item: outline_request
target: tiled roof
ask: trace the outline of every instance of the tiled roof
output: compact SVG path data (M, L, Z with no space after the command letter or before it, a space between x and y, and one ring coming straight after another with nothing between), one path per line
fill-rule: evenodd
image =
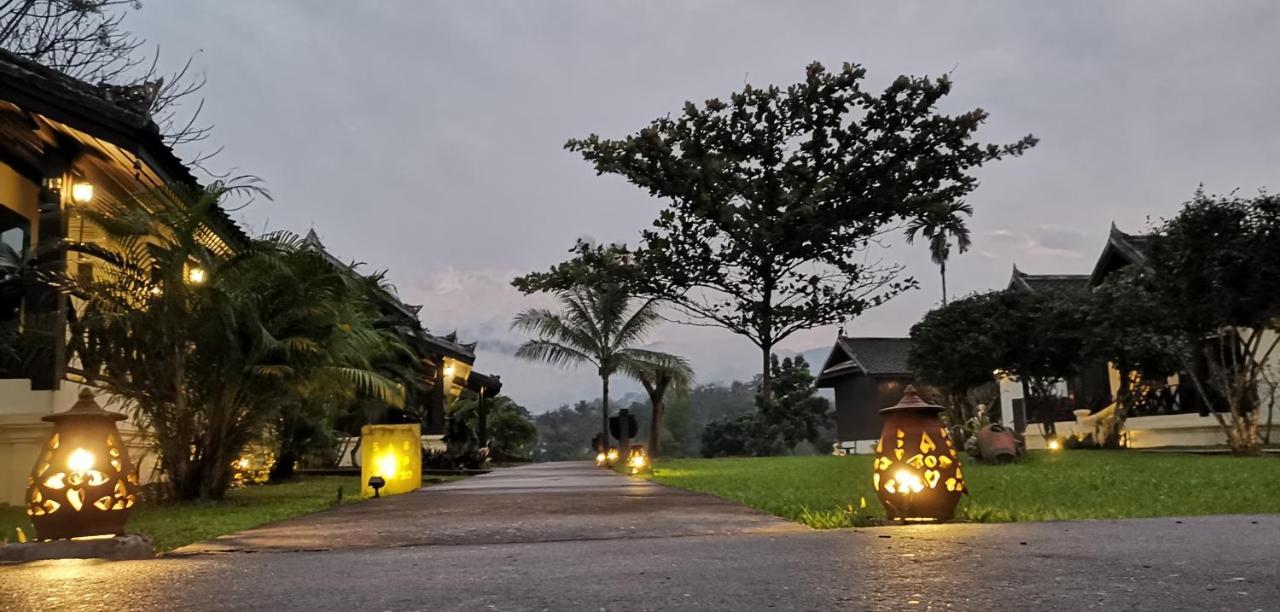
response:
M1028 274L1019 270L1015 263L1008 288L1015 290L1031 291L1076 290L1083 290L1089 287L1090 275L1076 274L1065 274L1043 275Z
M816 381L817 386L830 386L835 380L848 375L909 375L908 356L911 344L909 338L865 337L855 338L840 336Z

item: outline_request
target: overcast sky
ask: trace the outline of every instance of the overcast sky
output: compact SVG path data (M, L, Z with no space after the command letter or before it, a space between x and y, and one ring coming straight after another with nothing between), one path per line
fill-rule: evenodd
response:
M692 100L726 96L746 83L784 85L800 80L807 62L858 62L869 68L868 86L880 90L899 74L952 74L956 85L944 110L986 109L991 117L979 138L1001 144L1033 132L1041 143L1024 157L997 162L980 172L981 186L972 196L974 249L948 264L953 295L1005 286L1013 263L1031 273L1088 273L1113 221L1127 231L1141 231L1150 219L1168 215L1202 183L1211 192L1280 187L1280 78L1280 3L1258 2L681 2L468 2L150 1L127 22L140 35L160 46L169 65L193 53L208 78L204 117L216 126L210 146L226 146L210 166L259 175L276 197L237 214L250 230L315 228L335 255L386 270L406 301L423 305L423 320L432 331L480 341L477 369L502 375L506 393L537 413L598 392L598 381L590 371L567 372L509 357L522 338L507 330L513 313L539 302L509 288L512 276L559 262L577 237L632 242L660 205L618 177L597 177L587 163L561 148L566 139L591 133L620 138ZM689 356L703 382L749 378L758 362L754 346L726 332L670 326L654 334L655 347ZM921 281L922 288L867 313L847 328L851 335L900 336L941 297L936 273L923 246L892 245L885 254ZM830 344L837 330L822 327L790 338L782 348L801 352Z

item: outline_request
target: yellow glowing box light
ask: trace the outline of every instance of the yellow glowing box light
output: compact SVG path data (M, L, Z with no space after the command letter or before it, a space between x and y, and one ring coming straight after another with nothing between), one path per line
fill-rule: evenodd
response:
M386 482L379 491L380 496L394 495L410 492L420 488L422 479L422 460L420 424L398 424L394 425L367 425L361 428L361 493L363 497L373 497L375 493L369 483L370 477L379 476Z

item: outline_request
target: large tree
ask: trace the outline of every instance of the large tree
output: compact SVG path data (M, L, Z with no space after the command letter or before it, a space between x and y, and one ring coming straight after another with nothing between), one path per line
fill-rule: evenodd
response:
M611 376L620 372L634 372L648 367L687 368L687 363L681 358L661 352L641 348L645 336L660 321L654 301L634 301L623 288L617 285L600 284L592 286L580 286L562 291L557 295L563 309L559 313L543 308L528 309L516 315L511 328L536 335L517 349L516 357L562 366L590 365L596 368L602 384L601 409L601 431L605 445L609 445L609 389Z
M943 392L952 426L961 426L977 414L970 402L972 391L993 382L993 372L1000 368L1001 338L996 329L1003 306L998 293L983 293L964 297L930 311L910 329L911 345L908 360L916 382L932 386Z
M649 230L644 231L636 263L641 271L635 293L665 301L697 323L725 328L750 340L761 351L761 397L771 398L770 355L774 346L797 331L844 321L914 285L913 280L899 277L900 266L885 263L868 253L875 240L895 223L915 218L945 202L960 201L978 185L971 172L989 161L1022 153L1037 142L1031 135L1006 146L976 144L971 138L987 116L980 108L954 116L940 113L936 105L952 90L950 78L900 77L880 93L863 90L864 68L849 63L832 73L816 62L807 67L804 80L785 88L748 86L724 100L711 98L700 106L689 101L677 115L661 117L636 133L616 141L594 135L569 141L565 147L581 154L601 174L617 174L667 203Z
M205 83L204 78L193 70L190 58L175 73L161 74L159 47L150 47L126 27L125 21L131 11L142 9L141 0L7 0L0 2L0 48L97 87L112 100L151 117L155 121L167 143L173 146L202 141L208 137L211 127L197 124L204 101L198 102L189 114L179 112L182 101L198 95ZM197 166L215 153L197 154L191 164Z
M1258 453L1264 400L1260 395L1260 385L1267 386L1280 340L1280 197L1263 193L1253 198L1210 196L1198 191L1176 216L1162 223L1148 240L1145 259L1129 289L1147 294L1127 298L1138 301L1138 309L1151 308L1155 317L1141 316L1135 324L1123 326L1137 340L1174 345L1184 373L1218 420L1233 450L1241 455Z

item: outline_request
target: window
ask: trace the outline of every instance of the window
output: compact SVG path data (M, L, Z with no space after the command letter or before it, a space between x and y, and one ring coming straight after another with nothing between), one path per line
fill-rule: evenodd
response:
M30 223L26 218L0 204L0 242L18 254L24 254L29 245L29 233Z

